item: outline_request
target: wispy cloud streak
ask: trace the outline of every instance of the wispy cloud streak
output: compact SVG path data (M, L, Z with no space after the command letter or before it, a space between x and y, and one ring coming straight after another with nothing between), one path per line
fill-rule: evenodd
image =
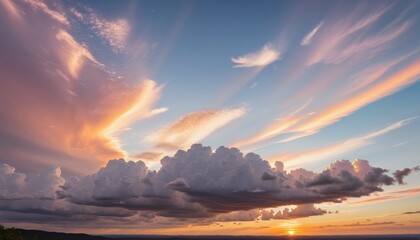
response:
M313 38L318 31L321 27L323 24L323 22L320 22L317 26L302 39L301 44L302 46L306 46L311 44Z
M190 113L180 118L180 119L164 128L148 135L146 138L147 141L154 143L155 148L159 149L167 154L175 151L179 149L183 149L187 148L193 144L199 142L220 128L237 119L243 116L246 112L246 108L234 108L236 109L212 110L207 110Z
M342 16L330 19L322 25L323 30L319 32L319 37L312 46L311 53L306 64L311 65L318 63L331 63L336 64L355 56L361 56L368 57L387 47L395 39L407 30L413 24L408 20L404 22L399 18L387 25L380 31L376 34L367 33L366 29L376 24L392 6L388 5L379 6L376 10L367 14L360 14L360 9L355 9L349 12L346 16ZM364 8L362 4L359 8Z
M164 112L166 108L154 108L159 99L162 88L153 81L141 78L136 80L119 78L120 74L101 63L89 49L88 45L80 42L76 36L69 29L73 27L62 21L59 14L43 1L28 1L8 4L6 9L0 8L0 20L11 23L2 25L4 31L10 32L12 37L5 37L0 48L2 52L7 52L0 61L1 68L6 70L0 72L0 94L5 101L0 102L0 109L9 109L0 113L0 137L2 141L0 148L6 163L12 162L20 169L42 170L46 166L61 165L64 171L79 174L84 173L99 166L107 159L123 157L124 151L118 141L118 132L135 121ZM8 21L11 14L18 14L20 21ZM20 49L18 54L12 49ZM2 14L11 10L10 14ZM32 116L42 116L37 119ZM15 114L18 108L19 114Z
M122 51L126 45L129 35L131 28L130 23L125 19L106 20L92 13L90 16L90 24L92 24L94 31L100 36L105 39L115 52Z
M67 65L67 69L70 74L73 78L77 78L85 62L85 60L89 60L97 65L101 65L94 57L86 47L79 43L67 32L61 29L56 35L57 40L62 42L60 55L62 60L63 64Z
M305 164L319 161L323 159L333 158L337 156L362 147L371 144L370 140L395 130L407 125L413 122L418 117L413 117L411 118L405 119L394 123L386 127L363 136L349 139L345 141L324 146L312 149L299 153L288 153L275 155L268 158L272 161L282 161L289 168L291 168Z
M43 0L25 0L23 1L27 3L35 10L40 11L46 14L58 22L65 25L70 25L70 23L65 13L54 10L53 10L48 6L47 6Z
M244 146L263 141L285 133L292 133L297 134L288 139L294 140L304 136L308 136L318 132L321 129L332 124L349 115L355 111L369 104L393 93L417 81L420 74L420 61L417 60L390 76L377 83L372 85L364 90L352 95L337 103L324 107L317 112L297 113L301 110L290 114L282 121L277 121L268 126L267 128L254 136L244 140L239 141L233 144L233 146Z
M277 49L276 49L270 44L265 44L260 51L256 52L249 53L245 55L234 58L231 58L232 62L235 63L234 68L239 68L260 67L264 67L280 59L281 59L281 54L282 54L281 50Z
M391 191L383 192L381 195L383 196L379 196L367 197L367 198L355 201L351 201L350 204L368 204L385 201L391 201L399 199L408 198L418 196L420 192L420 188L410 188L412 189L408 189L396 191Z
M163 85L157 86L156 82L149 80L144 80L138 87L137 96L133 100L130 107L126 111L122 113L118 116L105 128L101 131L104 136L110 139L112 139L113 145L118 146L119 149L122 149L121 144L117 136L116 137L117 133L134 122L146 118L165 112L169 109L165 108L152 109L157 102L160 98Z
M366 105L393 93L410 84L418 80L420 73L420 61L417 60L401 70L368 89L357 94L335 105L329 107L323 111L314 115L314 117L291 130L294 131L316 131L330 124L335 122L344 117L349 115L355 111Z
M275 120L277 121L270 125L262 131L254 136L250 138L244 140L238 141L230 145L236 147L240 147L245 146L263 141L270 139L278 135L284 133L288 129L306 117L310 116L313 113L301 114L301 112L311 103L312 99L310 99L303 105L292 112L287 116L283 118Z

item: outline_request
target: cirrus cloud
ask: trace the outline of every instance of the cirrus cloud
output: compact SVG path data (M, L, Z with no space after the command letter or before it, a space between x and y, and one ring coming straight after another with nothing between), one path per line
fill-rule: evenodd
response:
M312 40L312 39L321 27L323 24L323 22L320 22L317 26L302 39L301 44L302 46L306 46L311 44Z
M276 61L281 59L281 56L282 52L278 49L274 48L271 44L265 44L259 51L246 54L235 58L231 58L232 62L235 63L234 68L239 68L260 67L264 67Z
M246 114L246 108L234 108L232 109L226 109L218 110L214 109L208 110L204 110L190 113L183 116L181 118L165 127L148 135L146 140L154 144L154 149L155 150L141 153L136 156L146 160L160 160L155 157L159 157L164 154L170 154L179 149L183 149L187 148L193 144L197 143L224 126Z
M130 23L125 19L106 20L100 17L95 14L91 14L90 19L90 23L94 31L100 36L105 39L112 48L114 52L118 52L122 50L126 45L131 29Z
M3 53L0 60L1 73L0 94L3 100L0 104L1 111L0 115L0 131L2 162L14 165L17 169L31 170L38 173L48 166L60 165L63 171L77 175L90 172L103 164L105 159L123 157L125 152L119 143L116 135L121 129L134 122L164 112L167 108L155 108L163 86L142 76L124 77L126 70L114 69L101 63L87 44L80 41L80 36L75 34L76 25L68 25L61 22L59 16L71 17L54 8L62 8L61 3L52 4L42 1L24 0L26 1L4 1L5 8L0 8L0 24L2 30L10 34L3 38L0 48ZM137 66L139 74L143 70L141 66ZM70 24L75 23L71 18Z

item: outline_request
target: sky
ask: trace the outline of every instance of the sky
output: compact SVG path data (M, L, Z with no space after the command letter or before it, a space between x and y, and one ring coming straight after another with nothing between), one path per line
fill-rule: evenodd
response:
M0 223L7 226L58 231L100 234L244 234L259 235L401 234L420 233L420 165L418 147L420 143L420 3L416 1L259 1L253 0L213 1L98 1L0 0Z

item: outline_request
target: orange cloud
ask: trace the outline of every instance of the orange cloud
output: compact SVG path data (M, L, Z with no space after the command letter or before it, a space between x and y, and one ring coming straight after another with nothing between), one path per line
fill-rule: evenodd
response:
M136 155L133 157L138 158L144 160L153 161L157 161L161 159L164 155L163 153L157 152L143 152L141 153Z
M120 130L134 122L146 118L151 117L157 114L167 111L167 108L151 109L157 102L160 98L161 92L163 85L159 86L152 80L145 80L139 85L139 89L126 111L121 113L115 117L109 125L104 128L101 132L104 137L111 139L114 145L121 149L121 146L118 140L115 136Z
M413 117L396 122L386 127L371 133L367 134L363 136L350 139L345 141L324 146L308 150L303 152L297 153L286 153L274 155L268 158L272 161L280 161L284 162L285 166L290 167L288 168L298 166L305 163L313 162L321 160L325 160L326 158L333 157L370 144L369 140L387 133L391 131L395 130L408 124L418 117Z
M399 71L379 82L370 86L370 87L335 104L326 107L318 112L314 112L297 114L304 109L300 107L281 121L277 121L266 128L254 136L247 139L236 142L232 146L240 147L267 140L284 133L295 133L296 135L280 142L288 141L313 134L325 127L338 121L342 118L351 114L355 111L369 104L395 92L415 82L420 74L420 60L417 60ZM379 75L382 75L382 69Z
M243 116L246 112L245 108L238 108L234 109L214 110L207 110L190 113L180 118L180 119L166 127L145 137L147 141L154 143L155 148L163 150L166 153L170 153L180 149L184 149L189 147L193 144L199 142L217 130L228 124L230 122Z
M302 111L309 105L312 100L309 100L303 105L291 113L285 118L279 119L274 123L270 125L262 131L254 136L250 138L244 140L238 141L230 145L238 148L244 146L263 141L269 139L278 135L286 132L294 125L305 118L311 115L313 113L303 114L298 114Z
M400 199L404 198L408 198L416 196L420 193L420 188L412 188L410 189L401 190L397 191L387 192L382 193L383 196L370 197L366 199L361 200L352 202L350 202L350 204L354 204L369 203L384 201Z
M34 10L43 12L44 13L51 17L54 20L64 25L70 25L70 23L67 18L67 16L63 13L52 9L48 6L42 1L36 0L25 0L24 2L31 6Z
M17 7L15 3L11 0L2 0L4 1L0 1L0 5L2 5L8 14L12 16L13 18L20 19L21 17L21 12Z
M84 63L85 63L85 59L89 60L94 63L101 65L93 56L86 47L80 44L67 32L63 30L61 30L57 33L56 38L62 43L60 46L61 50L59 53L62 61L67 67L68 72L70 73L73 78L77 78Z
M381 47L389 43L407 29L404 23L397 26L397 22L394 22L388 25L380 32L374 36L366 36L355 42L352 38L357 34L365 34L364 30L377 22L390 8L391 4L378 6L377 7L376 11L360 16L360 8L351 9L346 16L337 16L324 24L321 30L317 33L318 37L312 46L311 51L307 60L307 65L311 65L319 63L339 63L352 57L362 55L366 56L369 54L373 53Z
M290 130L297 132L308 131L315 131L335 122L344 117L349 115L362 107L379 99L391 94L408 85L416 81L420 73L420 60L417 60L408 66L377 84L370 88L343 101L337 104L331 106L318 114L314 115L314 117Z
M385 196L375 197L363 200L352 202L352 204L367 203L376 202L380 201L379 202L383 201L390 200L400 199L406 197L403 195L398 195L396 196Z
M0 49L7 58L0 61L1 72L0 93L2 97L0 104L0 137L2 141L0 148L6 163L12 164L21 169L42 170L45 166L57 165L62 166L64 172L72 172L78 174L88 173L96 169L107 160L124 156L124 151L118 143L118 131L134 122L167 111L163 108L153 109L159 99L162 87L150 80L138 81L130 81L131 79L118 78L94 57L88 48L67 31L63 29L63 24L53 17L42 17L49 6L40 4L32 6L32 1L21 3L15 10L22 13L20 22L11 22L2 29L13 34L4 38ZM0 21L8 20L9 14L0 14ZM1 8L0 13L13 10ZM1 3L16 7L12 2ZM19 54L15 53L19 48Z
M348 91L350 93L356 91L365 87L381 79L385 74L387 72L393 67L408 59L410 57L416 54L420 51L420 49L416 49L418 50L413 51L394 60L389 61L382 64L374 65L376 66L366 68L352 76L352 82L351 86Z
M408 189L391 192L394 194L398 194L405 193L411 194L420 193L420 188L410 188L412 189Z

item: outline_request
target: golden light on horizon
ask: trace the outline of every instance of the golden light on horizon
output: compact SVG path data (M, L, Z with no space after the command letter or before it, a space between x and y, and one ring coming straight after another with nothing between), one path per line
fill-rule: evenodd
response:
M295 233L295 231L293 230L289 230L288 233L288 235L293 236Z

